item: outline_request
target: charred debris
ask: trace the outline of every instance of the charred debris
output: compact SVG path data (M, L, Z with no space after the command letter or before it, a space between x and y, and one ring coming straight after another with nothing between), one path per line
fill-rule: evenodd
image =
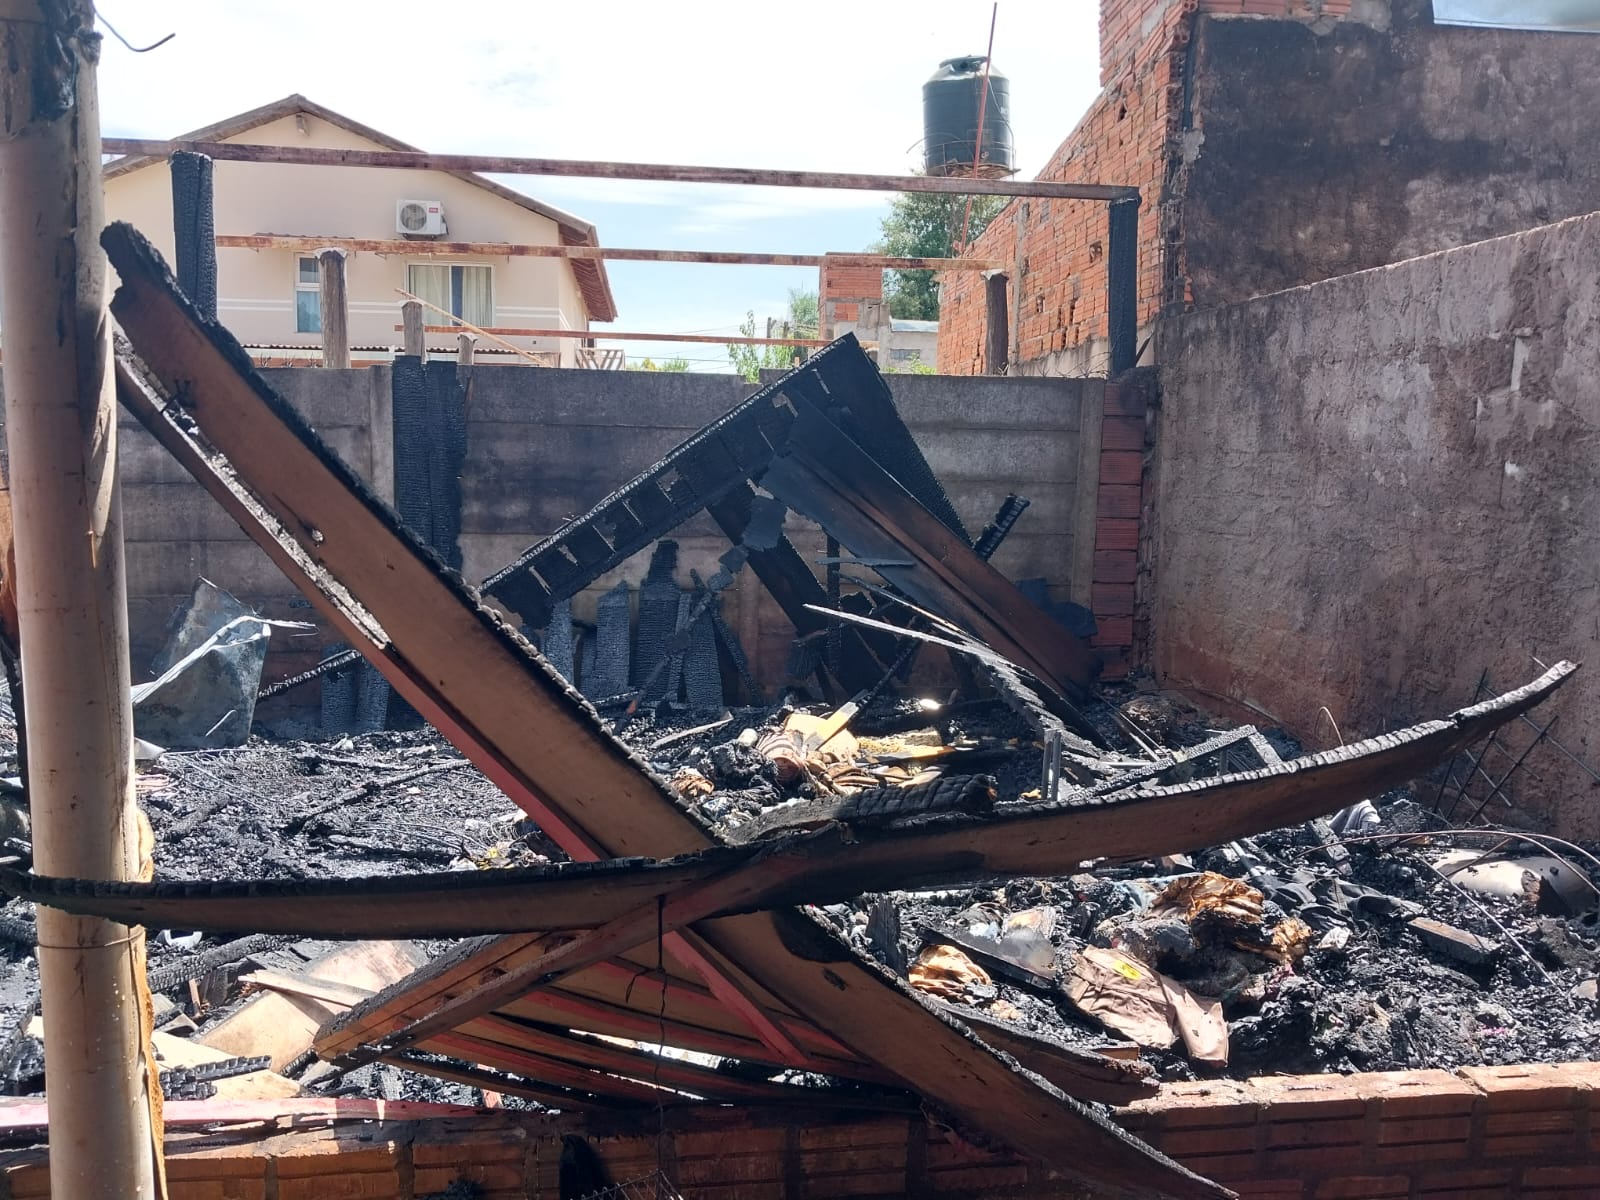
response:
M26 826L14 829L6 870L3 1072L13 1093L39 1086L29 951L34 901L147 925L167 1084L180 1094L323 1095L494 1096L576 1110L710 1101L899 1106L918 1093L968 1129L1101 1186L1168 1195L1224 1194L1119 1130L1098 1107L1148 1095L1160 1078L1568 1059L1596 1043L1596 860L1587 848L1446 821L1418 781L1524 716L1574 670L1560 663L1529 685L1402 731L1311 755L1280 732L1219 720L1140 683L1099 686L1087 615L1004 577L988 561L1026 505L1014 496L972 537L902 423L877 370L848 336L741 404L486 581L479 593L461 586L261 380L223 329L196 314L138 234L113 226L105 243L123 284L112 307L132 342L118 351L119 397L279 564L353 649L321 673L363 662L432 727L168 754L141 775L141 798L156 833L155 883L114 885L26 875ZM796 629L787 687L764 695L717 601L737 580L764 585ZM670 534L703 511L730 540L717 573L680 584ZM651 552L636 602L623 587L604 597L593 629L574 628L570 599L618 564ZM822 562L808 561L784 534L791 515L816 523L831 541Z

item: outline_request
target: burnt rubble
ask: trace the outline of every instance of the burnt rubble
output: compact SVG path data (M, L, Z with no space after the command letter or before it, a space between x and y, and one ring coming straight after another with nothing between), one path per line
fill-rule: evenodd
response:
M815 910L851 944L960 1011L1089 1050L1140 1057L1161 1079L1553 1062L1590 1055L1600 1033L1593 979L1600 968L1600 918L1592 890L1576 910L1565 900L1579 892L1534 884L1505 896L1452 885L1435 869L1452 846L1493 846L1495 830L1468 837L1429 832L1446 824L1405 788L1381 797L1350 842L1327 843L1314 822L1172 859L1140 863L1089 863L1067 876L997 880L982 885L873 893ZM140 773L139 792L156 834L160 879L243 877L306 879L522 867L563 860L563 853L430 729L313 742L254 741L239 750L167 754ZM964 755L962 770L981 764L1007 797L1039 786L1038 750L1023 722L999 699L944 705L899 698L878 703L857 716L850 754L786 770L782 727L805 707L732 711L711 730L663 707L632 722L624 737L667 779L703 779L705 788L674 787L727 833L850 787L846 761L859 784L933 776L932 753ZM301 971L330 945L289 938L151 931L150 969L164 1026L198 1037L259 991L242 978L264 969ZM1138 1047L1068 997L1074 963L1093 947L1116 952L1220 1003L1230 1049L1224 1063L1197 1060L1182 1043ZM7 1093L33 1095L42 1085L39 1044L26 1033L37 982L28 947L32 905L18 900L0 913L0 984ZM474 1089L380 1064L340 1072L307 1057L285 1073L313 1095L363 1094L470 1102ZM1228 726L1170 696L1127 689L1104 700L1178 749L1207 743ZM1203 908L1191 917L1156 902L1176 881L1231 880L1247 911ZM1419 917L1471 936L1485 952L1468 956L1417 927ZM172 1068L172 1096L210 1095L203 1068ZM918 960L952 949L966 972L917 975ZM1527 855L1514 844L1474 863L1475 871ZM1277 731L1266 732L1278 754L1292 758L1300 748ZM1304 924L1295 944L1274 948L1272 932ZM1579 850L1556 856L1593 883ZM435 940L421 948L434 957L449 945Z
M1312 1064L1327 1069L1489 1057L1512 984L1588 1035L1587 956L1588 871L1560 855L1561 888L1539 867L1531 884L1449 905L1477 863L1437 863L1420 805L1399 797L1361 807L1526 714L1576 669L1562 662L1522 688L1406 729L1309 756L1253 727L1230 728L1154 693L1098 689L1088 642L989 565L987 555L1022 508L1013 501L971 542L868 360L848 337L760 392L490 580L485 590L543 633L559 672L393 517L255 373L228 334L195 314L147 243L123 226L103 239L123 284L112 306L132 342L118 353L119 396L407 704L448 736L453 752L427 731L175 757L141 785L158 840L155 883L49 879L0 869L7 891L69 910L159 926L151 954L174 1085L202 1088L225 1069L261 1089L392 1089L399 1069L568 1111L700 1102L903 1107L914 1094L968 1130L1111 1194L1215 1197L1224 1191L1132 1137L1097 1106L1151 1094L1154 1078ZM719 713L713 674L758 699L726 638L702 615L747 564L796 626L795 684L777 700ZM604 570L658 545L635 643L629 594L615 587L602 604L590 663L556 619ZM733 543L715 577L678 594L666 533L704 509ZM829 550L826 588L781 532L784 508L813 520L849 555ZM909 644L947 651L955 684L925 702L903 683ZM26 903L13 903L11 995L27 1012ZM331 947L256 939L267 932L365 939ZM18 1023L6 1069L28 1061L28 1026ZM1526 1058L1555 1049L1519 1025Z

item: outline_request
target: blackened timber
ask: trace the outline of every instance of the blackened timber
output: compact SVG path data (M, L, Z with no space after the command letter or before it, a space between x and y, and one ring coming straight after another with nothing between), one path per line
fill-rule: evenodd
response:
M781 532L773 546L765 548L749 547L749 565L800 636L825 632L826 619L806 607L826 604L827 595L793 544ZM877 671L876 664L884 651L881 643L868 650L868 642L861 634L846 628L839 670L841 683L852 690L867 686ZM706 510L731 542L742 544L749 524L753 493L748 483L742 483L708 505Z
M921 884L961 882L987 875L1059 875L1084 858L1141 857L1184 852L1324 815L1355 797L1380 793L1419 774L1544 699L1575 669L1562 662L1524 689L1435 721L1328 752L1193 783L1144 787L1108 800L1080 792L1067 803L1012 803L995 809L992 782L982 777L946 777L925 786L871 788L843 797L776 807L747 830L784 836L738 849L723 846L668 862L618 860L532 869L321 881L260 880L231 883L106 883L51 879L0 868L0 891L51 906L132 923L212 930L242 928L330 937L456 936L489 932L589 930L631 918L640 939L613 946L626 950L654 932L711 916L798 903L823 904L877 890ZM499 972L496 989L515 992L515 980L549 969L537 962ZM1215 738L1188 760L1217 751ZM546 957L557 959L572 952L564 946ZM823 827L797 836L796 827Z
M153 248L128 225L110 226L101 239L121 281L112 310L163 387L184 397L181 412L123 363L118 379L134 410L331 620L437 728L536 819L550 836L581 858L635 854L660 858L707 849L713 838L600 724L596 715L519 636L464 589L263 380L227 330L197 318ZM931 1009L901 980L887 977L814 918L787 910L705 921L665 950L705 965L707 985L770 1042L788 1042L763 1020L762 997L823 1029L971 1127L1105 1193L1215 1199L1227 1194L993 1051L963 1027Z
M964 539L959 519L894 406L891 393L853 336L848 333L700 430L628 482L489 577L481 590L517 611L531 626L542 627L553 604L573 595L692 516L734 492L745 481L760 474L786 440L798 397L826 405L830 415L873 446L884 466L944 524ZM793 565L779 549L772 561L773 575L790 578Z
M802 403L783 455L777 456L761 482L774 494L827 529L858 556L910 559L918 564L912 568L882 566L877 572L910 597L978 638L1007 659L1024 668L1058 696L1069 699L1082 694L1097 674L1098 662L1088 646L1033 605L1009 580L976 555L966 540L943 525L867 453L817 409Z
M1131 1103L1133 1099L1152 1096L1160 1091L1152 1068L1136 1059L1125 1061L1074 1046L1044 1034L1023 1030L972 1007L949 1003L950 1012L998 1050L1012 1055L1022 1064L1073 1095L1116 1105Z

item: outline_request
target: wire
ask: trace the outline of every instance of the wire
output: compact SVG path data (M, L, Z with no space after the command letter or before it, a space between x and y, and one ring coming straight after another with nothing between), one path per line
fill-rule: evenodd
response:
M156 49L170 41L176 36L176 32L170 33L156 42L144 47L135 47L115 29L102 11L96 6L94 10L96 17L105 27L124 47L137 54L147 53Z

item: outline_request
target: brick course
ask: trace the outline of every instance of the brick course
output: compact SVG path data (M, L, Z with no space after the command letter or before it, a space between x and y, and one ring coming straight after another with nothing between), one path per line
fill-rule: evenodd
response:
M709 1110L676 1112L659 1147L655 1120L495 1115L413 1123L359 1124L275 1134L178 1136L167 1145L172 1200L288 1200L290 1196L407 1200L444 1190L460 1178L477 1183L488 1200L556 1196L563 1133L583 1133L618 1180L646 1174L664 1160L688 1200L792 1195L799 1180L804 1194L855 1197L888 1194L1065 1197L1082 1193L1019 1159L971 1145L947 1129L914 1116L840 1116ZM1584 1140L1600 1095L1600 1063L1570 1063L1521 1067L1208 1081L1166 1085L1159 1095L1120 1111L1117 1119L1139 1137L1246 1197L1279 1200L1410 1200L1431 1196L1488 1200L1590 1197L1600 1192L1600 1170ZM45 1197L49 1194L45 1153L14 1151L0 1167L0 1196Z

